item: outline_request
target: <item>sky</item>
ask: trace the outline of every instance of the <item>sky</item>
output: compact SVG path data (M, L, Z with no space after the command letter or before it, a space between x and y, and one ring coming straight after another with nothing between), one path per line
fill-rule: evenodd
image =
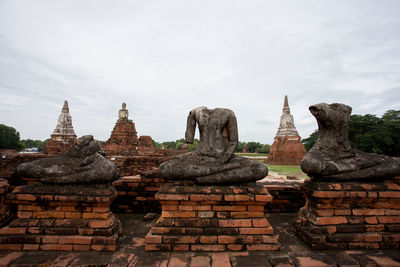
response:
M394 0L275 0L241 0L148 0L144 1L80 0L59 1L49 0L0 0L0 123L16 128L23 139L48 139L55 128L64 100L68 100L73 125L77 136L92 134L96 139L107 140L116 122L122 102L126 102L131 118L135 123L138 135L149 135L159 142L183 138L186 127L186 118L190 110L200 106L230 108L237 115L240 141L254 141L271 144L278 128L283 105L284 95L288 95L290 108L298 131L302 138L308 137L318 126L307 108L317 103L343 103L351 106L354 114L372 114L380 116L389 109L400 110L400 1Z

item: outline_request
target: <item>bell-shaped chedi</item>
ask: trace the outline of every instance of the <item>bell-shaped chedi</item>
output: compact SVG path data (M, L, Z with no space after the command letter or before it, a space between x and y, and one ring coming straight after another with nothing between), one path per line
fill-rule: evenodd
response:
M137 154L138 144L138 140L137 133L135 127L135 123L128 119L129 113L124 102L118 114L119 118L112 132L110 137L107 141L105 145L103 145L103 149L107 154L108 156L115 155L133 155Z
M270 164L297 165L298 163L299 165L306 152L305 148L301 141L301 138L298 133L294 124L294 120L292 115L290 114L290 110L287 96L285 96L284 101L283 112L280 119L280 124L276 135L274 139L274 142L271 147L267 162Z
M63 154L67 152L74 144L77 138L72 125L72 119L69 110L68 101L65 99L61 114L59 116L58 120L57 125L51 136L50 140L48 141L44 150L44 153L49 154Z

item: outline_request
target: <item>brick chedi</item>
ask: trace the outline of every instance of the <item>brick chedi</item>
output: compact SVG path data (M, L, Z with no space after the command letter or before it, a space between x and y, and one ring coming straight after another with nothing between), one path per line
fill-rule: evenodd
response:
M139 139L138 149L139 153L143 154L154 153L156 152L156 150L153 144L153 140L152 140L151 136L140 136Z
M57 125L51 136L50 140L48 141L44 150L44 153L54 155L66 153L74 143L77 137L74 131L72 124L72 120L71 116L69 112L69 108L67 100L65 100L64 103L61 114L59 116L58 120Z
M290 110L287 96L285 96L283 110L280 120L280 124L276 135L274 139L274 142L271 147L267 162L271 164L276 164L295 165L300 164L301 160L306 153L304 146L294 124L294 120L292 115L290 114Z
M109 156L114 155L137 155L138 141L137 132L133 121L128 119L129 113L124 102L119 112L119 117L117 122L112 132L110 137L107 141L105 145L103 145L103 149Z

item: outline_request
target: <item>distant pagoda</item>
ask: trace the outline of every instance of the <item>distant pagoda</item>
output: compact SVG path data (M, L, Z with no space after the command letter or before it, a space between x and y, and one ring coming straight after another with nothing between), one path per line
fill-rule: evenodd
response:
M304 156L306 152L305 148L301 141L301 138L298 133L295 126L293 117L290 113L287 94L286 96L285 94L283 110L282 114L280 118L280 124L269 153L268 157L267 162L271 164L294 165L300 164L301 160Z
M126 155L124 156L132 155L136 155L138 152L138 138L137 133L134 122L128 119L129 113L124 102L121 108L118 113L118 120L115 125L110 137L103 146L103 150L107 153L108 156L115 155Z
M48 141L44 150L44 153L49 154L62 154L68 151L70 147L74 144L77 137L74 131L72 124L72 119L69 110L68 101L65 99L61 114L59 116L58 120L57 125L51 136L50 140Z

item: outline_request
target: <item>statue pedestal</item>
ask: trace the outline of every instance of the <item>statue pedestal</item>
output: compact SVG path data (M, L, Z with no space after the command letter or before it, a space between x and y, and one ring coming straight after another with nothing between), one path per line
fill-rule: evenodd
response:
M264 206L272 201L272 197L264 187L255 183L243 185L201 186L192 184L182 185L162 185L156 196L162 206L162 213L156 224L145 237L145 250L216 251L225 251L230 250L234 251L251 250L279 250L280 246L278 240L279 236L273 233L273 229L265 217L264 212Z
M380 182L322 182L306 181L304 185L304 189L306 197L306 204L299 212L299 216L295 223L295 227L298 235L308 244L315 249L394 249L399 248L400 240L400 179L393 179Z
M0 229L0 250L40 250L85 251L89 250L106 251L116 251L118 239L122 229L120 222L111 212L109 207L117 194L115 189L111 186L104 186L104 188L97 188L93 185L53 185L37 183L15 188L13 192L8 195L7 202L17 206L18 211L17 216L8 226Z

